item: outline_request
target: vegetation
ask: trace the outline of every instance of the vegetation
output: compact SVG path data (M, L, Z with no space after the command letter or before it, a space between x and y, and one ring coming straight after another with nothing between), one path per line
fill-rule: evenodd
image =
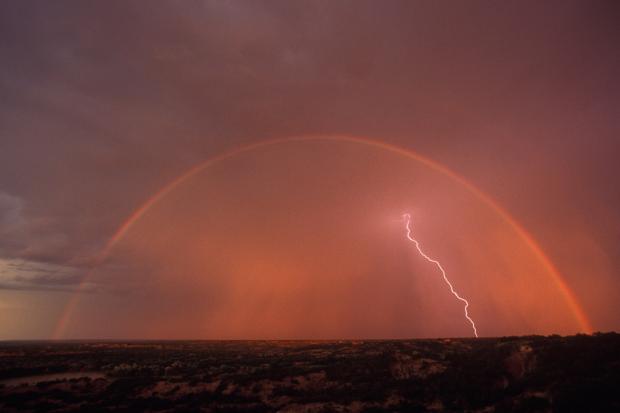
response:
M491 339L307 342L216 341L198 342L98 342L4 343L0 345L0 412L44 411L78 411L101 412L114 411L297 412L415 412L419 411L542 412L597 412L620 411L620 334L609 333L568 337L552 336L511 337Z

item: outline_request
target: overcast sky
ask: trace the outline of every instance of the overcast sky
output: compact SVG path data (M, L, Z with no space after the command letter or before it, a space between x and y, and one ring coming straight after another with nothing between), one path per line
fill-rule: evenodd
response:
M571 286L596 330L620 329L620 188L618 184L620 147L620 3L613 1L436 1L219 1L60 1L7 1L0 3L0 313L0 338L46 338L51 335L73 291L96 261L95 257L125 219L161 187L196 164L231 148L269 139L311 134L342 134L365 137L406 148L447 166L493 198L531 233Z

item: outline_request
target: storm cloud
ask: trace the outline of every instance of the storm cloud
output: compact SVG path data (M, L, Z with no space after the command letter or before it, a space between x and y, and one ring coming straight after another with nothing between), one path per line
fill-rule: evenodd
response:
M605 306L620 301L615 285L620 267L620 194L616 180L620 150L620 89L619 8L616 2L415 2L403 1L309 2L263 1L216 2L66 1L8 1L0 5L0 180L0 290L72 290L96 263L98 254L129 215L161 187L197 163L234 147L267 139L310 134L347 134L372 138L414 150L452 168L492 196L532 233L572 286L599 329L619 328L620 318Z

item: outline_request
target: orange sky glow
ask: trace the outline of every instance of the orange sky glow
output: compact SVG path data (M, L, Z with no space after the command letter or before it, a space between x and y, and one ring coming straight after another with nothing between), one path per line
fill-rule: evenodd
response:
M398 338L471 336L461 301L451 294L436 267L422 258L406 236L403 213L413 216L415 235L428 255L440 261L457 291L470 302L469 310L481 336L584 333L620 330L620 193L618 189L620 137L619 2L575 0L556 2L488 2L342 1L195 1L171 2L58 0L51 2L0 2L0 62L0 140L0 340L130 338Z
M470 300L470 310L483 335L574 333L591 329L579 305L527 239L494 206L458 178L420 157L377 143L354 138L318 137L305 140L288 140L224 154L177 179L137 213L112 241L106 256L85 282L115 276L115 288L139 291L119 298L83 296L74 298L56 332L56 339L75 331L89 336L96 333L87 329L110 318L118 321L108 330L112 337L183 338L401 338L415 336L469 335L461 310L442 284L436 269L421 260L405 242L402 211L412 211L416 217L416 228L427 249L441 258L454 281Z

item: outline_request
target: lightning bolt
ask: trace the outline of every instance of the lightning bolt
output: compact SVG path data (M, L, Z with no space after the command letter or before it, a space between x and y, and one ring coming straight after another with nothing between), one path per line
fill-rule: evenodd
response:
M428 261L436 265L440 271L445 282L448 286L452 294L460 301L464 303L464 313L465 317L472 327L474 335L477 339L478 335L477 330L474 320L470 317L468 312L469 302L457 293L448 278L444 269L439 261L431 258L423 252L418 241L412 236L412 219L410 214L406 213L403 217L406 227L406 237L415 244L417 250L422 257Z

